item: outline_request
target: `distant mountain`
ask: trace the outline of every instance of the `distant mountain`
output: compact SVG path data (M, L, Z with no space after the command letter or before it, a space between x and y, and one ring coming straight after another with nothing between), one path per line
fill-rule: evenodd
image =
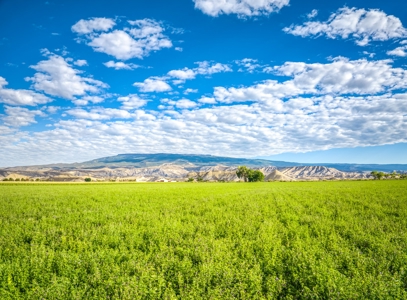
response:
M54 164L33 166L6 168L0 171L0 172L9 171L16 171L35 172L39 170L49 172L56 172L70 170L102 169L105 168L113 169L124 168L149 168L162 166L168 164L175 166L179 166L188 171L199 171L203 167L221 166L235 167L243 165L253 168L261 168L271 166L278 168L300 167L307 166L318 166L336 169L342 172L369 172L374 170L378 171L389 172L395 171L402 172L407 172L407 165L399 164L380 165L376 164L350 164L314 163L316 164L278 161L274 161L263 159L255 159L237 158L207 155L189 154L179 154L157 153L155 154L123 154L95 159L81 163L65 164Z
M251 159L223 157L208 155L174 154L157 153L159 154L121 154L114 156L101 158L81 163L64 164L52 164L23 167L7 168L10 169L24 169L49 168L54 170L65 169L83 169L92 168L92 169L109 167L110 168L123 168L127 167L142 168L158 166L165 164L170 164L193 168L207 166L214 166L218 165L235 166L245 165L251 167L261 167L273 165L277 167L294 166L298 166L298 163L294 163L278 161L273 161L261 159Z

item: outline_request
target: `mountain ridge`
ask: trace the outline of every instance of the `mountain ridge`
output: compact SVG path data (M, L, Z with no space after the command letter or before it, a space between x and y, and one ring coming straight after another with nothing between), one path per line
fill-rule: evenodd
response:
M178 165L193 169L199 167L221 165L234 166L245 165L249 167L264 167L268 166L283 167L312 166L323 166L333 168L343 172L368 172L373 170L386 172L399 171L407 171L407 164L371 164L317 163L304 163L280 161L275 161L263 159L237 158L210 155L190 154L182 154L162 153L146 154L129 153L125 154L120 154L113 156L104 157L79 163L60 163L41 165L24 166L16 167L0 168L1 171L9 170L13 171L45 169L47 168L51 171L75 169L95 169L108 167L109 168L132 168L130 167L141 168L159 166L170 163L173 165Z

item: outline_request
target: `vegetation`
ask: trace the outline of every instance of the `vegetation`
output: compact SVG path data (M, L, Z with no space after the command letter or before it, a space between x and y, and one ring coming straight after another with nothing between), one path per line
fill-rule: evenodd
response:
M105 183L91 184L3 183L0 187L0 299L286 299L407 299L407 181L401 180L375 181L254 183L158 184Z
M255 182L264 181L264 175L261 171L248 168L245 166L239 166L236 172L236 174L240 180L241 177L245 182Z
M93 180L90 178L85 178L84 181L86 182L90 182Z
M371 174L375 180L380 180L384 178L389 179L389 178L394 179L407 179L407 174L401 174L397 173L394 171L391 173L377 172L379 171L373 171L369 174Z

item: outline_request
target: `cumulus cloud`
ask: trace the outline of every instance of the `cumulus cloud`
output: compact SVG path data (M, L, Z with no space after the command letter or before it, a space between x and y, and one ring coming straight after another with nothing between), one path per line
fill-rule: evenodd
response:
M85 97L80 97L82 98L72 100L72 101L75 105L82 106L87 105L90 103L96 104L99 103L103 102L105 100L103 97L99 96L83 96Z
M389 51L387 51L387 53L388 55L393 56L406 57L407 55L407 46L401 46Z
M187 88L184 92L185 95L192 93L197 93L198 91L198 89L195 89Z
M217 102L215 98L211 97L208 97L204 96L202 97L197 101L204 104L216 104Z
M105 18L92 18L88 20L81 20L79 21L71 27L72 31L79 34L89 34L98 31L107 31L114 27L116 23L113 19Z
M315 18L318 14L318 10L314 9L308 14L307 13L307 18L310 19L311 19Z
M229 88L219 87L215 87L214 96L218 101L227 103L253 101L268 101L271 103L280 101L278 99L307 94L357 94L362 95L382 93L388 91L407 88L407 71L400 68L393 68L390 64L392 60L384 60L370 61L363 59L351 61L345 58L339 57L330 63L324 64L319 63L309 64L301 62L288 62L281 66L277 66L272 69L275 74L279 75L292 77L292 79L283 82L279 82L274 80L268 80L250 87Z
M88 65L87 61L85 60L76 60L74 63L74 65L80 66L84 66Z
M122 102L122 109L128 110L132 110L140 108L144 106L148 103L148 100L143 99L139 97L140 96L133 94L129 94L131 95L119 97L117 100L120 102Z
M164 92L171 91L172 89L170 85L162 79L159 77L152 77L145 79L144 82L137 82L133 84L134 86L138 87L141 92Z
M198 106L198 103L195 102L188 99L172 100L167 99L163 99L162 102L180 109L189 109L194 108Z
M104 108L100 107L102 108L94 108L89 111L82 109L73 109L66 111L66 113L75 117L76 118L80 119L99 120L122 119L128 119L132 117L131 112L130 114L127 110L119 109L108 108Z
M105 66L109 68L113 68L116 70L123 70L121 69L128 70L132 70L138 68L140 68L140 66L132 63L117 62L111 61L107 61L109 62L104 63Z
M42 111L38 110L30 110L26 108L5 106L5 114L7 114L0 119L2 119L4 124L8 126L14 127L18 127L27 126L34 123L37 123L35 119L36 116L43 116L45 115Z
M130 26L122 29L110 30L116 25L111 19L104 19L103 24L107 26L97 30L106 32L96 33L96 25L92 23L95 19L89 20L81 20L74 26L73 30L78 33L84 34L88 45L92 47L95 51L105 53L114 57L120 60L127 60L133 58L141 58L148 56L151 52L172 47L172 42L164 33L165 29L160 22L150 19L146 19L131 21L127 21ZM107 25L107 20L112 21ZM81 24L80 27L76 25Z
M245 58L241 60L236 60L234 61L239 67L238 71L240 72L244 72L253 73L257 71L261 71L262 68L263 70L269 66L260 64L258 60L257 59Z
M62 155L66 161L77 161L117 154L119 148L121 153L148 153L152 152L199 153L203 152L220 155L246 156L250 149L256 149L258 155L267 155L285 152L299 152L346 147L367 146L403 142L407 142L407 95L402 93L373 96L339 96L293 97L276 105L261 102L249 104L224 105L175 111L162 111L158 116L138 110L127 119L125 112L99 110L76 111L76 119L60 121L54 124L53 129L24 135L12 133L5 135L0 152L0 164L19 164L24 156L24 163L53 162L59 161ZM72 152L72 145L77 151Z
M57 55L50 55L47 60L40 61L39 63L30 67L37 71L33 77L26 78L27 81L33 82L33 88L39 91L42 91L50 95L72 100L74 100L76 96L83 96L88 94L86 93L99 93L103 88L107 88L109 86L102 82L89 77L83 77L80 75L82 72L73 68L69 61L69 60Z
M343 7L331 15L328 20L324 22L316 21L310 21L306 22L302 25L292 25L283 29L287 33L303 37L314 36L318 37L324 35L332 39L340 38L345 39L351 38L355 40L356 44L363 46L367 45L372 41L384 41L396 38L402 38L407 36L407 30L403 26L399 18L387 14L382 11L375 9L366 10L362 9Z
M37 93L29 90L19 89L10 89L4 88L8 83L4 78L0 76L0 103L4 103L10 105L27 105L32 106L40 104L44 104L53 101L51 99L42 94Z
M195 62L198 66L195 68L189 69L191 68L185 68L177 70L172 70L167 73L167 77L174 79L174 84L179 84L184 82L187 80L195 79L197 75L205 75L209 76L216 73L233 72L229 65L224 64L220 63L216 63L207 61L203 61L201 62Z
M278 12L281 8L289 4L289 0L221 0L223 1L215 0L193 0L195 4L195 8L200 10L204 13L211 16L216 17L222 14L235 14L242 18L255 16L268 15L274 12Z

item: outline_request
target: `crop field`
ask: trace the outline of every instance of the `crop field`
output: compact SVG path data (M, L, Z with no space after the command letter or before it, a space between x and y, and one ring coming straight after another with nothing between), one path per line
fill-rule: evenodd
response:
M176 183L164 184L112 183L68 184L0 183L0 299L407 299L407 182L395 180L381 181L234 183Z

